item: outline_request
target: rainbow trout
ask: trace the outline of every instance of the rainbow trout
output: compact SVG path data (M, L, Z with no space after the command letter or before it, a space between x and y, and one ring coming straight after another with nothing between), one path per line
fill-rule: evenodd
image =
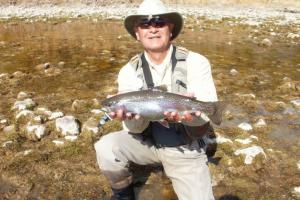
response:
M112 97L106 99L102 102L102 106L109 111L115 111L122 108L126 112L130 112L141 116L151 121L159 121L165 119L164 113L165 111L172 112L178 112L180 115L187 111L192 113L198 111L202 112L200 117L207 121L207 118L215 124L220 126L222 119L222 115L224 107L222 102L204 102L196 100L192 98L181 95L176 94L163 91L153 90L143 90L139 91L135 91L126 93L119 94Z

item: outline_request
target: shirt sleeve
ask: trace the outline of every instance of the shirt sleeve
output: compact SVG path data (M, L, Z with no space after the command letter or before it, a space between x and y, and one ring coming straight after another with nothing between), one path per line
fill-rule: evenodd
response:
M128 63L123 67L122 67L119 73L118 78L118 92L121 93L140 90L143 86L143 81L137 77L136 71L134 69L130 63ZM144 131L148 126L150 122L143 118L138 119L140 120L124 120L122 124L123 124L123 129L128 131L132 133L140 133Z
M187 58L187 91L195 94L196 99L201 101L212 102L218 101L216 90L213 79L211 71L211 66L208 60L203 56L199 54L194 52L190 52Z

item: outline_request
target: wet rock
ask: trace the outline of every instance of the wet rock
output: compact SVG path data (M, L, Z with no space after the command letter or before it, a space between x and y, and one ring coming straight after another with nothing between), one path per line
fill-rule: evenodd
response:
M229 73L231 74L229 75L235 76L239 73L236 69L231 69Z
M78 135L80 132L80 124L78 120L75 117L71 116L67 116L60 118L56 119L56 130L60 132L63 136L72 135Z
M251 164L253 160L257 155L262 154L266 159L266 154L265 154L263 149L259 146L254 146L246 148L242 149L239 149L234 152L235 155L241 155L239 154L245 155L245 158L244 163L248 165L249 164Z
M22 101L16 101L13 106L12 109L15 110L25 110L25 109L29 110L33 110L36 105L37 105L32 99L28 98Z
M300 99L295 99L297 100L292 100L291 102L294 106L299 107L300 107Z
M52 141L56 146L60 146L64 145L64 141L58 140L54 140Z
M25 129L26 130L25 133L26 138L32 141L38 141L43 138L43 137L47 135L48 131L47 131L45 126L43 125L27 125Z
M83 124L82 133L89 134L97 134L99 131L98 122L99 121L94 118L91 118L89 119Z
M260 42L261 47L262 46L267 47L271 47L272 45L272 43L270 39L266 38L264 39Z
M240 124L239 123L238 127L243 130L248 131L252 130L253 129L251 125L251 124L244 122Z
M13 141L7 141L3 143L2 146L2 147L6 148L12 145L13 143Z

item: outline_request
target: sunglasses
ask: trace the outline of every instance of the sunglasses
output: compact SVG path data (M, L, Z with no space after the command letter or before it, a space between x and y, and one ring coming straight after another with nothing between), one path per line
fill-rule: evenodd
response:
M161 28L165 26L168 22L168 20L161 18L153 18L149 19L147 18L143 18L145 19L141 19L137 22L137 26L143 29L149 29L150 27L151 26L157 28Z

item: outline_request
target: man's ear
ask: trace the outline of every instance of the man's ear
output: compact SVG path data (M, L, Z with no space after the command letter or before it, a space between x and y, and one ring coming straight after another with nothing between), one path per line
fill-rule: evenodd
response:
M140 41L140 39L137 28L136 26L134 29L136 37L137 40Z

